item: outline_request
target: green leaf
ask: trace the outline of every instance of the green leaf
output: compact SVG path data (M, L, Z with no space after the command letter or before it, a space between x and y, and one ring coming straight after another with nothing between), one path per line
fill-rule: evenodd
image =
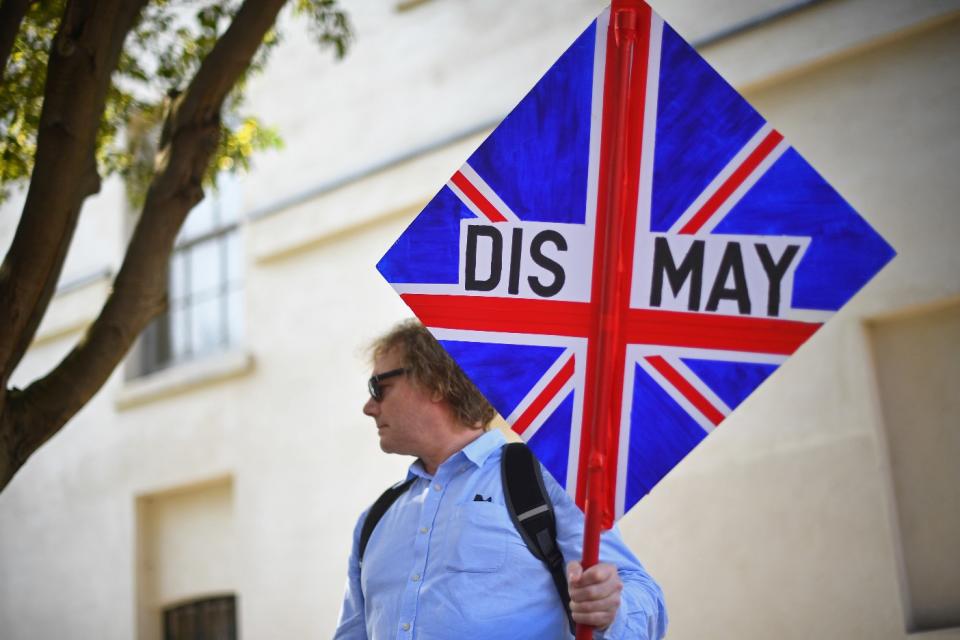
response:
M183 10L184 3L154 0L144 10L139 21L125 41L118 67L113 75L97 137L96 158L102 177L118 174L126 180L131 204L140 206L155 170L154 159L162 118L170 96L183 92L242 4L239 0L205 0L187 3L194 9L190 13ZM11 187L27 182L32 171L50 49L66 4L64 0L50 0L32 3L18 33L0 85L0 203L8 196ZM247 72L239 79L221 113L222 127L220 141L209 168L207 180L210 185L218 171L246 171L256 153L283 147L278 132L251 115L240 115L248 79L263 71L269 56L283 38L278 28L268 31ZM332 48L339 59L345 54L352 36L349 20L335 0L292 0L292 14L306 20L312 36L321 47Z

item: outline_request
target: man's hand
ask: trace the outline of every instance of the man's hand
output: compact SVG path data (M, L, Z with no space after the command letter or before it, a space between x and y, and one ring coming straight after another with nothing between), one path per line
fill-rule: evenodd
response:
M578 561L572 561L567 564L568 587L571 599L571 613L575 622L605 629L613 622L620 603L620 592L624 589L615 565L607 563L599 563L584 571Z

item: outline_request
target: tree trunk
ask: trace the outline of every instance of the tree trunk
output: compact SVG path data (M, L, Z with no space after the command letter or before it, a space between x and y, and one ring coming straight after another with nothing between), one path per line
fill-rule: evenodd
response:
M112 290L100 314L71 352L49 373L22 391L9 391L5 403L0 399L0 459L0 490L4 487L29 456L53 435L93 397L125 355L138 334L165 306L167 266L178 231L190 210L203 198L201 182L219 139L221 108L227 95L247 68L286 0L247 0L239 9L228 29L215 45L187 89L170 110L161 145L158 170L148 190L145 204ZM0 316L3 312L3 287L0 281ZM0 349L0 364L5 355Z
M69 2L52 45L37 140L37 152L25 203L13 241L0 270L0 324L5 330L0 336L0 388L5 388L10 375L29 345L52 295L84 199L99 190L99 177L96 170L95 143L112 71L116 68L123 42L146 0L102 0L98 2Z

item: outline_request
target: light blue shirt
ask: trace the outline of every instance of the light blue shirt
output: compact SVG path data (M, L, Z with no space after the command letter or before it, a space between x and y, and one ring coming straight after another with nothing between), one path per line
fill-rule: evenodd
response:
M564 609L546 566L531 554L510 519L505 504L500 468L501 448L506 441L500 431L491 430L448 459L430 476L418 461L411 465L407 478L416 478L407 492L398 498L376 526L365 550L362 572L358 557L359 536L367 512L361 515L354 530L345 594L335 640L470 640L474 639L541 640L572 638ZM614 529L602 534L600 560L617 565L624 588L614 624L594 637L609 640L658 640L664 636L667 621L661 591ZM545 469L543 479L556 513L559 545L566 561L580 559L584 514Z

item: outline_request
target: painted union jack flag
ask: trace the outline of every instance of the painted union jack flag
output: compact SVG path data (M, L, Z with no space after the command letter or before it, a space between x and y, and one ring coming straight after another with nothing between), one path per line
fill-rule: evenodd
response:
M594 404L609 403L617 417L603 462L609 496L604 527L625 513L895 255L892 249L798 153L664 21L643 4L627 64L611 62L616 40L608 9L589 26L436 195L379 262L378 269L556 478L583 507L588 443L582 420ZM621 273L614 291L623 328L612 350L598 354L595 316L604 257L596 246L612 247ZM630 218L615 228L610 217L610 149L619 143L623 150L626 177L619 187ZM625 88L628 132L614 140L611 88L617 81ZM594 398L595 378L602 370L616 379L616 395ZM613 227L612 245L598 240Z

